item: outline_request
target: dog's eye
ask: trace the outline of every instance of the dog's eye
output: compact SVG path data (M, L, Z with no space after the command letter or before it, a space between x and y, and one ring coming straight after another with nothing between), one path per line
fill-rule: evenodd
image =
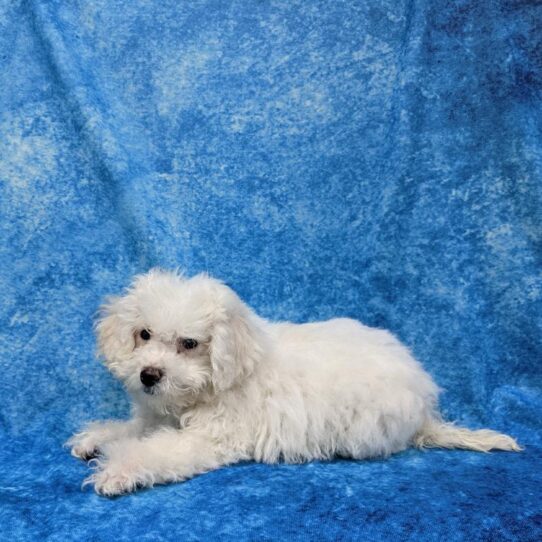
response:
M146 329L144 329L140 331L140 336L144 341L148 341L151 337L151 336L150 332Z
M182 339L181 343L184 348L188 350L196 348L198 345L198 341L194 339L186 338L188 339Z

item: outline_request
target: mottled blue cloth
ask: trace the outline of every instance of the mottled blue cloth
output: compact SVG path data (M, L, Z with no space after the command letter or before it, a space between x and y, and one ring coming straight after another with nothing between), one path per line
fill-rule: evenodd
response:
M537 0L188 0L0 0L0 450L0 539L20 541L215 541L323 540L328 541L533 541L542 539L542 6ZM303 465L238 464L183 482L109 500L79 487L89 468L71 457L61 444L87 420L129 416L125 392L94 357L93 317L104 295L120 291L134 274L155 266L208 272L224 280L264 317L302 321L348 316L394 331L412 350L444 390L441 407L446 417L474 428L487 426L515 435L526 448L522 454L410 450L386 460L320 462Z

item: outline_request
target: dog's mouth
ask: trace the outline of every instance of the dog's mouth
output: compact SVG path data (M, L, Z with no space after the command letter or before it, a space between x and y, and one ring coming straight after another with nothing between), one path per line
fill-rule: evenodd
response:
M144 393L148 395L155 395L159 392L157 384L152 386L143 386L142 388Z

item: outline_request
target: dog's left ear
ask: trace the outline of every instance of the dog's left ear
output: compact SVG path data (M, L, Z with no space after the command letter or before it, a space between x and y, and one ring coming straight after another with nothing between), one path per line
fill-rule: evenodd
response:
M257 318L232 290L221 284L219 296L221 303L215 314L210 349L210 354L212 369L212 382L216 391L226 390L253 372L255 366L260 362L263 352L263 334L258 323Z

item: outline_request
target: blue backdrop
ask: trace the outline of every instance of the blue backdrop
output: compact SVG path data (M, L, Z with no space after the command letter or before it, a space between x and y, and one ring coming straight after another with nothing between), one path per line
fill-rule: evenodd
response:
M542 536L542 333L542 4L533 0L310 0L78 1L0 0L0 238L0 424L0 536L15 540L433 540L540 540ZM129 407L123 391L94 358L93 317L103 295L120 291L132 275L157 265L209 272L229 282L260 314L273 319L316 320L345 314L391 330L407 343L443 388L442 407L447 417L475 427L487 426L514 434L527 447L523 454L407 451L386 461L317 463L299 466L242 464L178 484L108 501L79 486L88 469L60 446L87 419L127 416Z

